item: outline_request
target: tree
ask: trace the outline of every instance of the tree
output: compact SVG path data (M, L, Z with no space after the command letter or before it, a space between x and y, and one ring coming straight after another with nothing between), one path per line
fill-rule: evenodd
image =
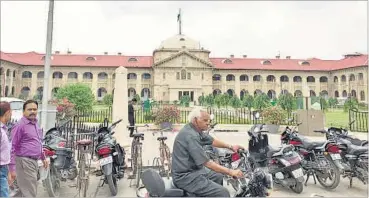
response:
M198 101L200 105L201 106L205 106L207 104L206 100L206 96L202 95L198 97Z
M261 110L270 106L271 106L270 102L269 101L269 97L264 93L260 94L259 94L255 97L254 101L254 105L255 109L260 110Z
M330 97L328 100L328 104L330 108L332 108L338 104L338 100L336 98Z
M228 103L228 105L232 106L234 108L238 108L242 106L241 100L235 95L232 97L231 97Z
M324 112L325 111L328 109L328 105L327 101L324 97L320 97L320 102L321 108Z
M219 109L222 105L222 95L218 94L217 94L214 99L215 106L216 105Z
M214 99L215 99L214 95L213 94L209 94L208 97L207 95L205 99L206 105L211 106L213 106L215 103Z
M250 112L251 110L254 105L254 97L252 95L248 94L246 94L243 98L242 100L243 106L247 107Z
M189 106L190 98L188 95L185 95L181 97L180 102L181 105L187 107Z
M106 94L103 98L103 103L108 106L111 107L113 103L113 95L111 94Z
M348 97L344 104L344 112L346 112L350 109L355 108L357 108L358 104L358 102L356 98L349 97L349 99Z
M76 109L81 111L93 109L92 108L94 100L94 95L90 87L86 85L79 83L76 84L70 84L60 88L56 94L56 98L61 99L67 98L70 102L74 104Z
M278 103L281 108L289 113L291 113L295 106L296 106L295 104L296 102L292 94L291 93L287 93L285 94L280 94L278 99Z

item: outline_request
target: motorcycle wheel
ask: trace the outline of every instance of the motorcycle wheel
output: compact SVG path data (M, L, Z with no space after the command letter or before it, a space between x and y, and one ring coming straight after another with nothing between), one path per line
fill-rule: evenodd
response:
M331 171L332 169L332 176L334 176L334 180L332 184L330 185L326 184L323 178L317 174L316 177L319 183L324 187L328 189L334 189L338 186L340 182L340 178L341 176L340 171L333 162L332 160L328 159L327 159L331 165L332 166Z
M109 175L107 175L106 178L110 191L112 196L116 196L118 191L117 185L117 181L115 177L114 178L112 174Z
M60 181L58 177L57 179L56 171L57 171L55 167L51 165L50 168L49 172L45 180L42 181L47 191L49 196L52 197L59 197L60 183Z
M290 186L291 190L296 193L298 194L302 193L303 189L303 182L300 182L296 180L296 185L292 186Z

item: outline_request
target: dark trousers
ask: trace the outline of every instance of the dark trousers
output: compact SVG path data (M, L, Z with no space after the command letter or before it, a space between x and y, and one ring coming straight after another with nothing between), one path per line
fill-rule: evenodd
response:
M230 193L229 192L223 185L223 174L217 173L213 171L208 169L208 173L205 175L196 175L195 179L194 179L190 182L184 182L188 184L182 184L182 182L176 182L175 184L178 188L182 189L187 192L193 194L197 197L230 197ZM194 173L192 174L196 174L198 173Z

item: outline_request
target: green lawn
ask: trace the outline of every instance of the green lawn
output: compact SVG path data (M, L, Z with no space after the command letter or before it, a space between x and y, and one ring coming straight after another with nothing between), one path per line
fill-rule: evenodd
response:
M331 110L325 113L325 126L328 127L332 126L341 127L347 128L348 127L349 119L349 113L347 112L343 112L343 110Z

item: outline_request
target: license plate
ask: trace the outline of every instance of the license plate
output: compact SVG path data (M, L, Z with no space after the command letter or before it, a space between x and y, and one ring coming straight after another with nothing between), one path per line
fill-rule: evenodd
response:
M231 163L232 168L234 169L238 168L239 164L241 160L240 159Z
M296 178L303 177L304 175L303 176L303 171L300 167L299 169L297 169L293 171L292 172L293 176Z
M341 159L341 155L339 154L330 154L330 155L333 161L334 160L340 160Z
M99 162L100 166L104 166L105 165L113 162L112 156L108 156L110 157L103 158L99 160Z

